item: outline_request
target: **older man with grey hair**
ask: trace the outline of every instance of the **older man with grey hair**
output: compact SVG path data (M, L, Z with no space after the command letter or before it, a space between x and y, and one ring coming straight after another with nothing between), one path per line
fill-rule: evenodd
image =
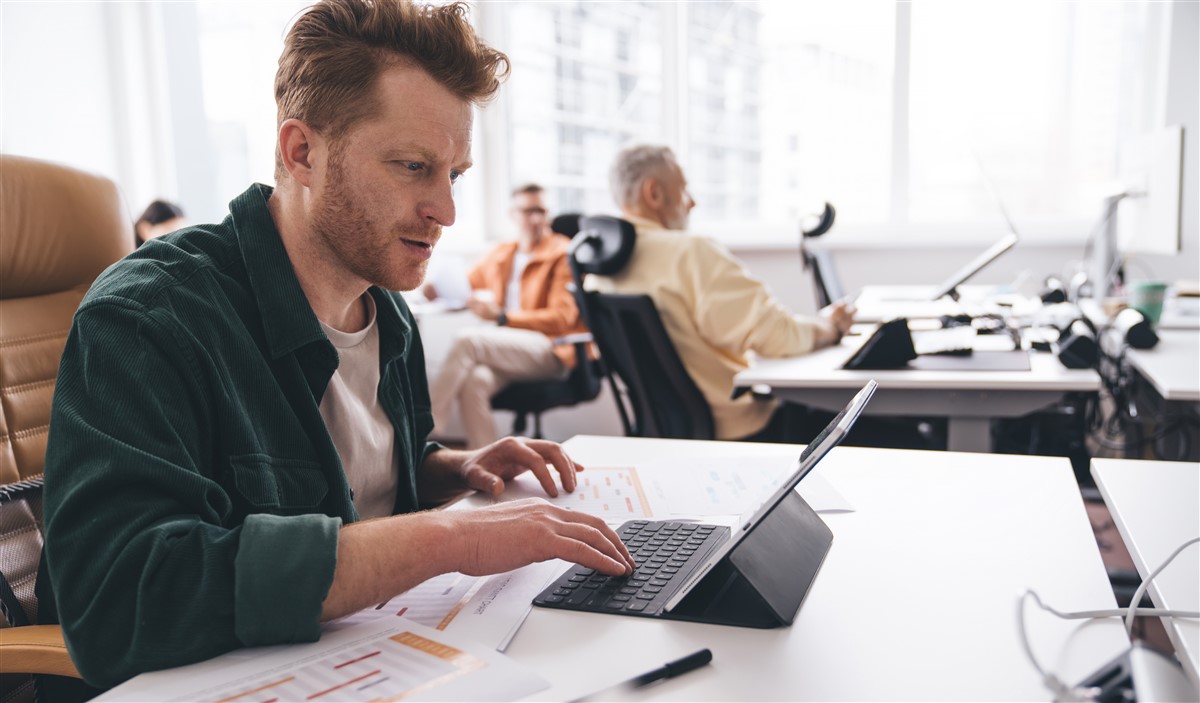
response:
M590 276L587 287L607 292L649 295L655 303L682 362L711 407L718 439L771 441L796 440L777 401L747 395L731 400L734 375L748 366L749 352L768 357L794 356L837 343L852 323L852 309L841 302L828 307L816 318L792 315L728 250L713 240L687 233L690 210L697 205L687 190L687 181L670 148L640 144L620 152L610 173L611 190L626 219L633 223L638 233L634 254L625 269L610 277Z

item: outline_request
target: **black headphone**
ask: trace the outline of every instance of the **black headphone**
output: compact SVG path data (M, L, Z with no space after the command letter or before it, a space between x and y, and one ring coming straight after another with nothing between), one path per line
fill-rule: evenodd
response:
M1097 329L1093 323L1085 317L1077 317L1059 331L1058 339L1050 343L1051 350L1065 367L1074 369L1093 368L1098 366L1100 358L1100 349Z
M1045 280L1039 296L1043 304L1053 304L1066 302L1068 298L1066 287L1060 279L1054 276L1049 276Z
M1131 308L1124 308L1117 315L1110 324L1110 328L1118 331L1125 343L1129 346L1136 349L1151 349L1158 343L1159 338L1149 320L1138 310Z

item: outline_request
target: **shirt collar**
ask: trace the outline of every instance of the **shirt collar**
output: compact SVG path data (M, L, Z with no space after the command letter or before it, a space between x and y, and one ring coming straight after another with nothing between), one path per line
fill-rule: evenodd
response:
M326 338L297 278L279 233L266 204L274 189L262 184L254 184L230 203L230 212L250 283L261 317L268 347L273 358L277 359L303 346Z
M649 219L625 213L622 218L634 225L638 231L681 231L679 230L671 230L665 227L659 222Z

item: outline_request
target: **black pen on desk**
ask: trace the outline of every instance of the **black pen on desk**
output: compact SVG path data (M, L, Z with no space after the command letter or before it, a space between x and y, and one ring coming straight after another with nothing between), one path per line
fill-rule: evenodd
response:
M584 701L601 700L608 694L633 691L659 681L677 677L706 665L712 661L712 653L707 647L684 657L667 663L660 667L620 683L574 700L568 703L583 703Z

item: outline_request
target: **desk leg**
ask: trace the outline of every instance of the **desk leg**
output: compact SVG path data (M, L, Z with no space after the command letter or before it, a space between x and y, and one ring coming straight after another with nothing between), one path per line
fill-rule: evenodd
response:
M991 451L991 418L952 416L948 420L948 428L947 449L951 451L977 452L986 453Z

